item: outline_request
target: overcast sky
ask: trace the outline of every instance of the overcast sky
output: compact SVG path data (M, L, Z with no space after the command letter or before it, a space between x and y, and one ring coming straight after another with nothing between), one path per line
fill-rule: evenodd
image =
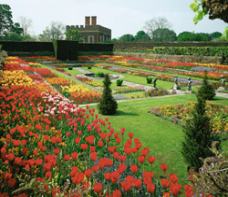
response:
M41 33L43 29L53 21L57 21L67 25L84 25L84 16L98 16L98 24L99 24L112 29L113 37L117 37L127 33L135 34L139 30L143 29L145 22L155 17L166 17L172 25L173 30L179 33L183 31L210 32L218 31L222 32L227 25L222 20L210 20L206 17L195 26L192 21L194 14L189 7L192 0L0 0L0 3L10 4L13 14L14 21L18 21L21 16L32 19L33 24L30 32L37 34Z

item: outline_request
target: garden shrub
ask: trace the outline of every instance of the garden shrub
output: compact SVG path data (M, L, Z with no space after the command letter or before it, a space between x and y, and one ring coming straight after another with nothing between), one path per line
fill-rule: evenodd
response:
M202 158L203 159L214 155L210 148L212 143L216 136L216 134L213 134L210 122L210 120L206 114L206 110L205 108L206 102L203 97L198 96L197 99L197 103L190 119L187 120L185 125L184 127L185 139L183 143L182 152L184 158L188 165L198 171L199 169L203 164Z
M123 82L123 80L122 79L118 79L116 82L117 87L118 86L122 86Z
M149 76L146 78L147 84L152 84L153 78Z
M102 72L99 72L97 73L96 74L97 77L102 77L102 78L106 75Z
M207 76L207 73L205 73L205 74L202 85L201 86L198 91L198 97L202 97L205 100L212 100L216 94L214 89L212 85L210 84L209 84Z
M111 83L110 79L108 74L106 74L103 83L104 83L104 87L103 91L102 98L98 106L99 112L104 115L111 115L116 113L117 109L118 106L116 101L115 100L112 95L112 91L110 87Z

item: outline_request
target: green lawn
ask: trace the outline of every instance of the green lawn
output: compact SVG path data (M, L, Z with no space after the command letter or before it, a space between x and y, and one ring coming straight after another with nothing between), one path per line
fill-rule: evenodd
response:
M76 75L81 74L78 70L74 68L73 70L69 70L68 68L64 68L65 71L73 75Z
M137 138L138 138L142 141L144 145L150 147L152 155L156 156L157 160L156 165L153 167L155 171L158 171L158 167L160 163L164 162L169 165L170 172L175 172L180 177L182 184L186 179L186 172L187 166L184 161L181 153L182 143L184 138L183 131L182 127L171 122L158 117L149 113L148 112L150 108L169 104L184 104L196 100L194 95L184 95L180 96L156 97L149 99L127 101L120 102L118 105L118 113L113 116L107 116L111 122L113 127L117 130L121 128L125 128L129 132L133 132ZM219 99L212 102L228 105L227 99L218 98ZM228 148L228 144L226 142L223 146L223 148Z
M92 67L92 69L84 68L85 69L86 69L91 72L97 73L98 72L102 72L106 74L106 73L109 74L116 74L124 76L124 80L131 82L138 83L136 84L149 85L146 82L146 77L137 76L124 73L120 73L116 72L101 68L97 67ZM174 83L170 82L158 80L157 83L157 85L159 88L170 89L172 88L173 84Z

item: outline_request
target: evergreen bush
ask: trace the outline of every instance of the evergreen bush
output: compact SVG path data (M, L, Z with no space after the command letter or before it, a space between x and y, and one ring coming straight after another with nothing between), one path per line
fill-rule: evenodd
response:
M198 91L198 97L202 97L205 100L212 100L216 94L215 95L215 91L212 85L210 83L209 85L208 79L206 71L205 74L202 85L201 86Z
M152 84L153 78L148 76L146 79L147 83L148 84Z
M110 79L108 74L106 74L103 83L104 83L104 87L102 97L100 102L98 106L99 112L104 115L112 115L116 113L117 109L118 106L116 101L115 100L112 95L112 91L110 87L111 83Z
M97 75L95 76L100 77L104 77L106 75L102 72L99 72L95 74Z
M117 87L118 86L122 86L123 82L123 80L122 79L118 79L116 82Z
M198 96L197 99L197 103L193 112L192 113L192 118L186 121L186 123L184 127L185 139L183 143L182 152L184 158L188 165L198 171L199 169L203 164L203 159L214 155L212 151L211 150L211 146L213 141L217 140L217 136L213 133L210 124L210 120L207 116L205 112L206 111L205 106L206 102L203 98Z

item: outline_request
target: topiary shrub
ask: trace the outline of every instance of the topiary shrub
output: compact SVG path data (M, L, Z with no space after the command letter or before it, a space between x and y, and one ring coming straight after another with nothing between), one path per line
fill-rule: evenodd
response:
M117 87L118 86L122 86L123 82L123 80L122 79L118 79L116 82Z
M91 69L92 69L92 66L89 66L86 68Z
M184 158L188 165L198 171L199 169L203 164L203 159L208 157L213 156L213 153L210 148L211 148L212 143L215 139L217 136L213 134L209 119L205 112L206 112L205 106L206 102L202 97L197 97L198 102L197 103L193 112L192 113L192 118L186 121L186 123L184 127L185 139L183 143L182 152L182 154Z
M152 84L153 78L148 76L146 79L147 83L148 84Z
M68 70L73 70L73 67L68 67Z
M97 73L96 74L97 77L102 77L102 78L106 75L102 72L99 72Z
M202 85L201 86L198 91L198 94L197 95L205 100L212 100L216 94L214 89L212 85L210 83L209 85L208 79L206 71L205 74Z
M103 83L104 83L104 87L102 97L100 102L98 106L99 112L104 115L112 115L116 113L117 109L118 106L116 101L115 100L112 95L112 91L110 87L111 83L110 79L108 74L106 74Z

